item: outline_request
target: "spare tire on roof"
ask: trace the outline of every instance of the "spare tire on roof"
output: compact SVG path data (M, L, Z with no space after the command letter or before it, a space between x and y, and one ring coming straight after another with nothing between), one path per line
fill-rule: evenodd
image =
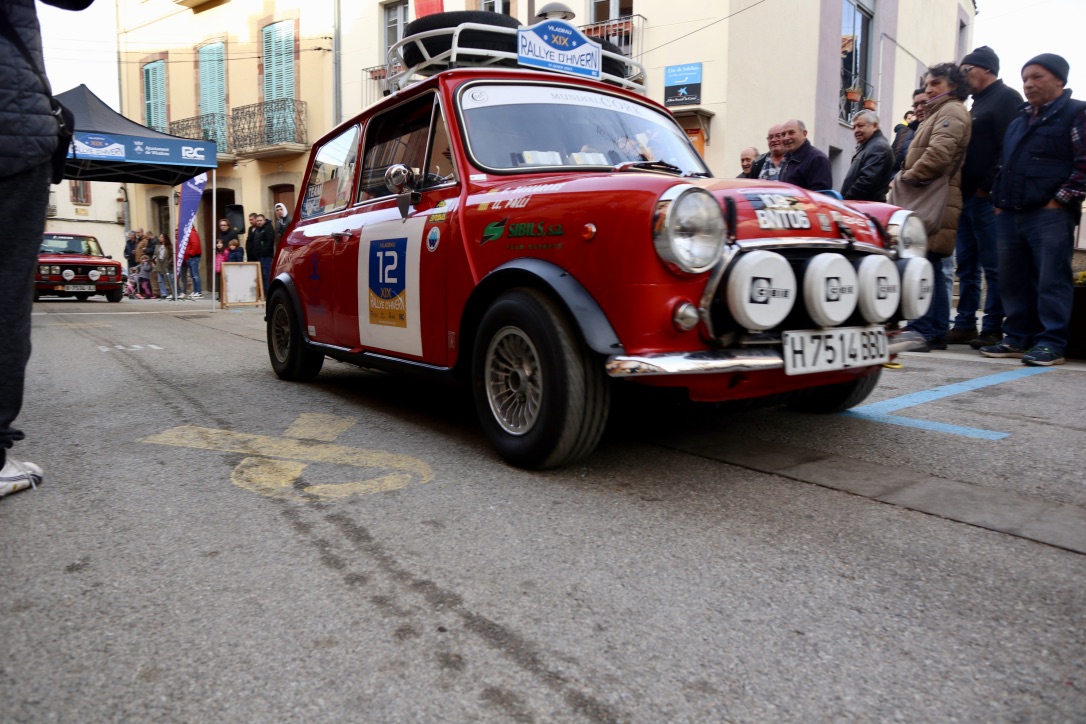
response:
M601 68L603 73L613 75L621 78L625 78L627 74L627 68L624 62L602 56ZM600 44L602 51L610 52L619 55L624 55L622 48L615 44L603 38L594 38L594 40Z
M451 11L424 16L405 25L404 38L427 31L457 27L465 23L474 23L506 28L517 28L521 26L517 19L501 13L485 11ZM479 30L468 30L461 33L459 47L492 50L517 53L517 40L515 35L496 33ZM452 38L450 34L424 39L422 43L431 57L450 50ZM423 55L416 44L410 43L403 46L403 57L408 66L412 67L424 61ZM447 61L430 66L434 73L449 66ZM503 60L496 65L516 65L516 59Z

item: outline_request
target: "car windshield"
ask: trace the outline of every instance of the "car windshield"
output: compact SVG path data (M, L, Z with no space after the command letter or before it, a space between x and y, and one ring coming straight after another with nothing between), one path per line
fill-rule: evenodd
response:
M81 235L61 235L47 234L43 238L39 254L77 254L102 257L104 255L97 239L93 236Z
M625 164L689 175L708 175L708 170L687 139L683 130L668 116L648 106L620 97L594 91L542 85L487 85L470 85L460 93L459 102L467 138L468 150L480 167L497 170L537 170L541 167L614 167Z

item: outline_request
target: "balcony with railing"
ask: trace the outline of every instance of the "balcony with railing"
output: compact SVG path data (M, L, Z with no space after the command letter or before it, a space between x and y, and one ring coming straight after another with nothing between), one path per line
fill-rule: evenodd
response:
M385 78L387 77L387 68L384 64L383 65L362 69L362 95L361 99L362 107L365 108L382 99L386 94ZM397 72L403 69L396 65L393 70Z
M216 143L216 151L218 156L228 156L233 153L230 135L230 116L224 113L213 113L169 122L169 133L176 136L198 140L212 141Z
M587 36L597 41L605 40L618 47L622 54L634 60L639 60L643 52L643 45L645 18L640 15L631 15L581 26L578 28Z
M260 158L300 154L308 151L306 120L306 105L304 101L293 99L279 99L270 101L233 108L230 122L233 151L237 156L245 158Z
M853 117L856 112L863 109L876 110L875 93L874 85L866 81L862 76L842 74L842 84L839 95L839 120L845 123L851 123Z

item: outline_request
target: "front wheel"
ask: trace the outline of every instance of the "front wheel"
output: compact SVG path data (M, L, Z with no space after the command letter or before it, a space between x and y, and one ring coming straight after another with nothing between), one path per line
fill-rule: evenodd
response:
M855 406L867 398L877 385L883 368L879 367L872 373L864 377L847 382L814 388L800 393L788 403L788 407L796 411L819 414L830 414L840 412Z
M300 325L288 294L280 287L273 293L269 302L267 316L267 340L270 359L273 370L281 379L289 381L307 381L317 376L323 365L324 355L314 352L306 347L302 337Z
M109 302L114 303L118 303L122 300L124 296L124 292L123 288L117 288L106 293L106 297Z
M601 361L591 352L556 303L536 290L524 288L508 291L498 298L483 316L475 343L472 376L477 411L487 439L506 462L523 468L544 469L568 464L593 452L603 433L609 411L610 389Z

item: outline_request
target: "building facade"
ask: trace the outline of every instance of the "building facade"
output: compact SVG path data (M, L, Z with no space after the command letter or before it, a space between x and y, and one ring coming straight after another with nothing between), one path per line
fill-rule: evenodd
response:
M330 4L280 0L259 3L215 0L118 0L117 15L122 114L158 131L216 142L218 167L208 181L195 226L204 243L204 268L210 268L211 240L217 228L216 217L229 216L244 234L248 212L264 213L270 220L276 202L294 209L312 141L333 126L333 10ZM129 183L129 225L176 236L176 207L179 188Z
M294 210L311 142L384 96L385 56L410 21L432 12L467 10L501 11L527 25L535 22L544 0L403 0L315 3L298 0L119 0L117 17L123 114L148 126L177 135L217 141L219 160L214 193L209 185L196 227L203 239L212 237L214 217L256 211L268 215L277 201ZM911 104L911 94L930 64L959 60L970 48L974 0L570 0L564 3L576 14L570 21L591 36L612 43L645 67L649 97L666 103L719 177L738 175L740 150L750 145L765 151L768 127L795 117L805 122L812 143L829 154L838 186L848 169L854 145L850 118L866 102L877 110L887 136ZM129 185L129 225L174 233L174 188Z

